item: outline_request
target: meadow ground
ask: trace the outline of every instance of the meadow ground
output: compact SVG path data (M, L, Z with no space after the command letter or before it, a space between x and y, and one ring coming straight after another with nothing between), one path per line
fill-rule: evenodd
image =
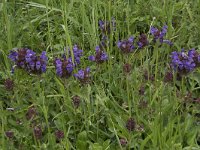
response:
M200 53L200 0L86 0L0 0L0 149L6 150L11 149L27 150L38 149L51 150L55 149L78 150L121 150L125 149L140 150L200 150L200 144Z

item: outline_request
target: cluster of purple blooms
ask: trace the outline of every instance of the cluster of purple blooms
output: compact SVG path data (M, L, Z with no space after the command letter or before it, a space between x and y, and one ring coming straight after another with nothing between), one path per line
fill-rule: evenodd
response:
M138 37L137 46L134 46L134 37L132 36L128 38L130 39L126 40L122 40L118 41L117 45L120 50L124 53L129 53L133 52L136 48L140 49L144 48L144 47L149 45L149 42L146 34L143 33ZM158 39L161 44L163 43L166 43L171 46L173 45L171 41L169 40L164 39L165 34L166 36L167 30L168 27L166 25L164 26L163 27L161 31L157 28L155 27L151 27L150 30L151 35L153 35L153 42L156 42Z
M149 44L149 42L147 38L146 34L142 33L144 34L142 34L139 36L139 40L138 40L137 44L140 49L143 48Z
M37 56L35 52L27 48L23 48L16 51L11 51L9 58L15 62L16 67L22 68L31 73L42 73L46 71L47 59L46 52L43 51L41 55ZM66 78L70 77L73 72L75 67L77 67L80 63L81 57L83 54L83 50L79 49L78 45L74 45L72 50L68 49L68 55L63 55L62 58L55 58L54 63L56 69L56 73L59 77ZM97 48L96 46L96 51L95 55L92 55L88 57L89 60L100 64L108 60L108 56L105 51L104 51L107 45L106 42L108 42L108 37L107 35L111 33L111 29L115 30L116 24L115 20L113 18L111 22L99 20L99 27L101 31L102 40ZM135 40L133 36L132 36L127 39L118 41L117 46L123 53L127 54L132 52L136 49L141 49L149 45L148 37L143 32L138 38L137 42L137 46L134 46L134 42ZM185 56L178 56L181 54L174 52L172 57L173 59L173 68L174 68L188 72L194 69L196 65L194 62L196 55L191 49L190 55L192 55L187 58L187 62ZM167 43L171 45L171 42L168 40L164 40L164 36L165 36L167 31L167 27L168 26L164 25L161 31L155 27L151 27L150 32L154 37L152 40L156 42L158 40L162 43ZM81 81L83 83L88 83L89 79L90 68L88 67L85 69L79 70L77 74L74 74L74 77ZM175 58L183 57L184 63L182 59L179 61ZM131 69L129 65L129 70ZM191 56L195 55L194 57Z
M93 61L99 64L104 62L105 61L109 60L108 59L108 55L102 50L101 49L98 45L96 48L96 54L94 55L89 56L88 59L91 61Z
M73 49L74 63L73 61L71 53L68 58L65 55L61 58L57 58L54 60L54 64L56 68L56 74L60 77L67 78L71 76L75 67L77 67L80 63L81 56L83 55L83 50L79 49L77 45L74 45ZM81 83L85 84L89 83L90 79L89 72L90 74L90 69L88 66L86 69L82 69L77 72L79 73L74 74L74 77L78 79ZM70 51L69 52L70 54Z
M46 53L47 52L43 51L40 56L39 55L38 57L34 51L27 48L21 48L16 51L12 50L10 53L9 57L15 64L18 68L22 68L31 73L36 73L40 74L41 73L46 72L46 68L48 57L47 59Z
M72 52L73 50L74 59L74 63L75 65L79 65L80 63L81 56L83 55L83 50L79 49L78 45L76 43L73 47ZM71 61L72 61L72 58L70 49L68 49L69 57L68 59ZM62 57L67 57L65 55Z
M74 71L74 66L71 60L72 59L67 59L65 56L63 59L57 58L55 59L54 64L56 68L56 74L60 77L65 77L67 78L71 76L73 69Z
M158 39L162 45L163 42L164 43L165 43L171 46L172 45L173 45L171 41L169 40L164 39L165 34L166 35L168 27L169 26L165 25L162 27L162 30L159 30L159 29L155 27L151 27L150 29L150 33L154 36L153 40L155 43Z
M133 44L134 40L134 38L132 35L128 40L118 41L117 45L119 49L121 49L122 52L127 54L128 53L134 52L133 51L135 48Z
M90 72L90 68L88 67L85 69L83 69L79 70L77 74L74 74L74 78L75 76L82 84L86 84L90 82L90 75L89 77Z
M73 52L73 56L74 56L72 60L72 55L70 54L70 50L68 51L70 55L69 55L68 59L64 54L62 58L57 58L54 60L54 64L56 68L56 74L60 77L66 77L66 78L70 77L75 67L79 64L80 64L80 60L83 52L83 50L79 49L77 45L74 45L73 50L72 48ZM73 61L74 59L74 63Z
M147 38L146 34L143 33L139 36L137 44L138 47L134 46L134 37L132 36L128 38L130 39L126 40L118 41L117 45L119 49L121 49L122 52L126 54L129 53L133 52L136 48L142 49L143 48L149 44L149 42Z
M171 57L171 66L173 70L180 74L186 74L192 71L197 67L200 65L200 56L198 52L194 49L192 49L187 52L186 53L184 49L181 50L183 51L177 52L176 51L172 52Z

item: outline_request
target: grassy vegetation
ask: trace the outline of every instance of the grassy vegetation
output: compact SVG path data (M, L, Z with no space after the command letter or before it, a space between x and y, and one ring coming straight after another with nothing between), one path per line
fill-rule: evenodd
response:
M200 52L199 38L200 34L200 0L180 0L101 0L1 0L0 5L0 122L0 149L20 149L24 150L33 149L44 149L111 150L133 149L148 150L196 150L200 149L200 69L196 68L177 80L178 73L171 69L171 52L175 51L187 50L194 48ZM13 75L10 70L14 64L8 57L12 48L26 48L34 50L38 54L45 50L48 57L47 72L40 74L35 74L16 67ZM83 52L80 64L75 67L73 74L89 66L90 70L90 83L82 84L73 75L68 78L63 78L56 75L55 58L60 58L65 52L68 57L74 55L72 48L76 43ZM141 33L147 34L149 44L143 48L136 48L132 53L123 54L117 46L118 41L134 36L135 40L134 45L137 47L137 42ZM108 60L100 64L88 60L89 55L95 55L95 47L101 43L104 34L107 36L105 52L108 56ZM152 26L160 29L165 25L169 26L165 38L173 42L172 47L165 43L153 42L153 35L149 34ZM110 26L110 32L103 33L99 26L99 20L107 22ZM115 20L115 25L111 25L112 20ZM172 72L172 77L166 74ZM70 51L66 51L69 47Z

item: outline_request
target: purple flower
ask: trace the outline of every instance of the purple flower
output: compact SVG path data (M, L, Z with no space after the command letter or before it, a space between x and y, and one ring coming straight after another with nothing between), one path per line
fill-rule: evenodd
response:
M87 58L91 61L94 61L99 64L99 63L103 63L103 62L108 60L108 56L105 52L101 50L99 46L96 47L96 52L95 56L92 55Z
M154 36L154 39L159 39L160 35L160 31L156 28L155 27L151 27L150 29L150 33Z
M164 36L166 35L168 26L166 25L163 26L161 32L158 28L152 27L150 28L150 32L154 37L154 41L159 40L161 44L164 43L165 43L171 46L173 43L172 42L168 40L164 40Z
M41 67L41 72L46 72L46 64L42 64Z
M36 126L35 126L33 131L35 139L36 138L37 139L41 139L42 137L42 129L40 125Z
M98 25L99 23L99 27L101 30L105 30L106 25L105 24L107 23L103 22L105 21L99 20Z
M31 50L27 49L26 52L26 56L25 57L26 63L29 63L33 61L33 59L34 61L36 57L36 53Z
M90 79L89 72L90 74L90 69L88 66L87 68L83 70L79 70L77 74L74 74L74 77L78 79L82 84L86 84L89 83Z
M13 90L14 86L14 81L12 79L8 78L6 80L5 78L4 85L5 89L9 91Z
M56 74L60 77L66 77L66 78L70 77L74 68L74 66L71 60L72 59L65 59L67 58L62 59L56 58L54 62L54 64L56 68Z
M46 70L47 59L46 52L43 51L41 55L42 56L36 56L36 53L32 50L26 48L22 48L15 51L11 51L10 55L8 56L15 64L18 68L22 68L31 73L34 73L39 74L45 72Z
M18 54L16 51L11 51L8 57L10 59L14 62L18 61L17 60Z
M12 131L6 131L5 133L6 137L8 137L10 139L14 137L14 132Z
M141 34L139 38L138 44L137 42L139 48L142 48L148 45L149 43L149 42L146 35L145 34Z
M35 68L35 62L31 61L30 61L28 66L27 66L29 70L34 70Z
M46 57L46 53L47 52L43 51L40 56L40 59L45 62L49 61L48 60L47 55Z
M39 59L36 63L36 68L37 70L41 70L41 72L46 72L46 67L48 59L47 55L46 57L46 53L47 52L43 51L40 56L41 57L37 59Z
M64 132L61 130L56 130L55 133L56 138L58 141L64 138Z
M95 56L92 55L87 58L91 61L95 61Z
M119 41L117 45L119 49L122 49L120 50L124 53L128 53L133 52L134 48L135 48L133 44L134 40L134 37L132 36L127 40Z
M35 107L34 106L30 106L32 107L29 107L28 111L27 109L26 118L28 120L32 120L36 117L38 113Z
M127 120L126 127L130 132L134 130L136 126L136 123L134 119L132 118L130 118Z
M181 52L177 52L175 51L171 53L171 67L177 72L181 74L186 74L192 71L199 65L198 60L199 54L194 50L196 49L192 49L187 52L184 51L184 48Z
M127 63L126 62L123 66L123 70L125 74L129 74L131 72L132 68L131 64Z
M85 75L84 74L85 71L83 70L79 70L77 74L74 74L74 76L80 80L83 80Z
M73 56L75 65L76 67L79 63L80 65L80 61L82 54L83 56L83 50L79 49L78 46L79 45L74 44L76 45L74 45L72 50L73 54L74 58ZM73 61L72 60L72 55L70 49L68 49L69 55L68 61L69 60ZM66 58L65 54L63 57L64 58Z
M62 61L60 59L56 59L54 65L55 63L56 70L56 74L61 77L62 75Z
M169 72L166 72L164 78L164 82L172 82L173 80L173 73L171 71L167 71Z

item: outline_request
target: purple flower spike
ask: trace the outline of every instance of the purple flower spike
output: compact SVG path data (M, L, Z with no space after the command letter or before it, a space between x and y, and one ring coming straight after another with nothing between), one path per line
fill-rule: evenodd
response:
M41 72L46 72L46 65L43 64L41 67Z
M95 56L92 55L87 58L91 61L95 61Z
M55 60L56 72L57 75L61 77L62 75L62 61L60 59L56 59L58 60Z
M17 60L18 54L16 51L11 51L8 57L10 59L14 62L18 61Z
M84 70L79 70L77 74L74 74L75 77L81 80L84 79Z
M129 53L133 52L134 48L135 48L133 44L134 40L134 37L131 36L128 40L119 41L117 44L118 48L121 49L122 52L125 53Z
M162 28L162 30L160 34L163 36L165 36L167 32L168 26L166 25L165 24Z
M31 62L29 62L30 69L33 70L35 69L35 64L32 60Z
M90 68L88 66L86 69L86 73L89 73L90 72Z
M118 41L117 46L119 49L122 43L121 41Z
M39 70L41 66L41 62L39 61L37 61L36 64L36 69Z
M44 61L45 62L47 62L48 58L47 59L46 53L47 52L43 51L40 57L40 59Z
M83 55L83 50L79 49L78 45L75 44L73 47L73 52L75 63L74 61L75 65L76 65L80 64L80 60L82 55ZM71 53L69 48L68 50L69 54L70 54L68 59L71 60L72 60L72 58ZM65 58L66 58L65 54L64 57Z
M36 57L36 53L31 50L27 49L25 59L26 59L26 63L29 63L33 61L33 59L34 61Z
M154 36L154 40L156 43L156 40L159 40L161 44L164 43L168 44L168 45L172 46L172 42L168 40L164 40L164 36L166 35L168 26L166 25L163 26L161 32L158 28L152 27L150 29L150 33Z
M99 27L102 31L104 28L104 26L105 22L101 20L99 20Z
M134 37L132 36L127 40L131 43L135 42L134 41Z
M139 48L143 48L149 44L149 42L146 35L145 34L141 34L139 38L138 44L137 42Z
M130 118L127 120L126 127L129 131L130 132L134 130L136 126L136 123L134 119L132 118Z
M78 79L82 84L86 84L90 82L90 78L89 73L90 73L90 69L88 66L87 68L83 70L79 70L77 74L74 74L74 77Z
M184 49L180 52L175 52L177 51L172 52L171 57L171 66L175 71L179 73L179 75L187 74L188 73L192 71L197 67L200 66L199 59L200 56L198 52L194 49L192 49L187 52L184 51Z
M68 59L68 60L64 58L65 59L60 59L56 58L54 62L54 64L56 68L56 74L60 77L66 77L66 78L70 77L74 68L74 66L71 61L71 60Z
M160 34L160 31L156 28L155 27L151 27L150 32L154 37L154 39L158 39Z
M25 69L27 71L30 73L40 74L46 71L47 58L46 53L47 52L42 52L41 56L36 56L36 53L32 50L25 48L21 48L23 49L19 49L16 51L11 51L9 58L15 63L16 67Z
M96 46L95 51L96 49L96 53L95 56L92 55L87 58L91 61L94 61L99 64L104 62L108 60L108 55L102 50L101 49L99 46Z

